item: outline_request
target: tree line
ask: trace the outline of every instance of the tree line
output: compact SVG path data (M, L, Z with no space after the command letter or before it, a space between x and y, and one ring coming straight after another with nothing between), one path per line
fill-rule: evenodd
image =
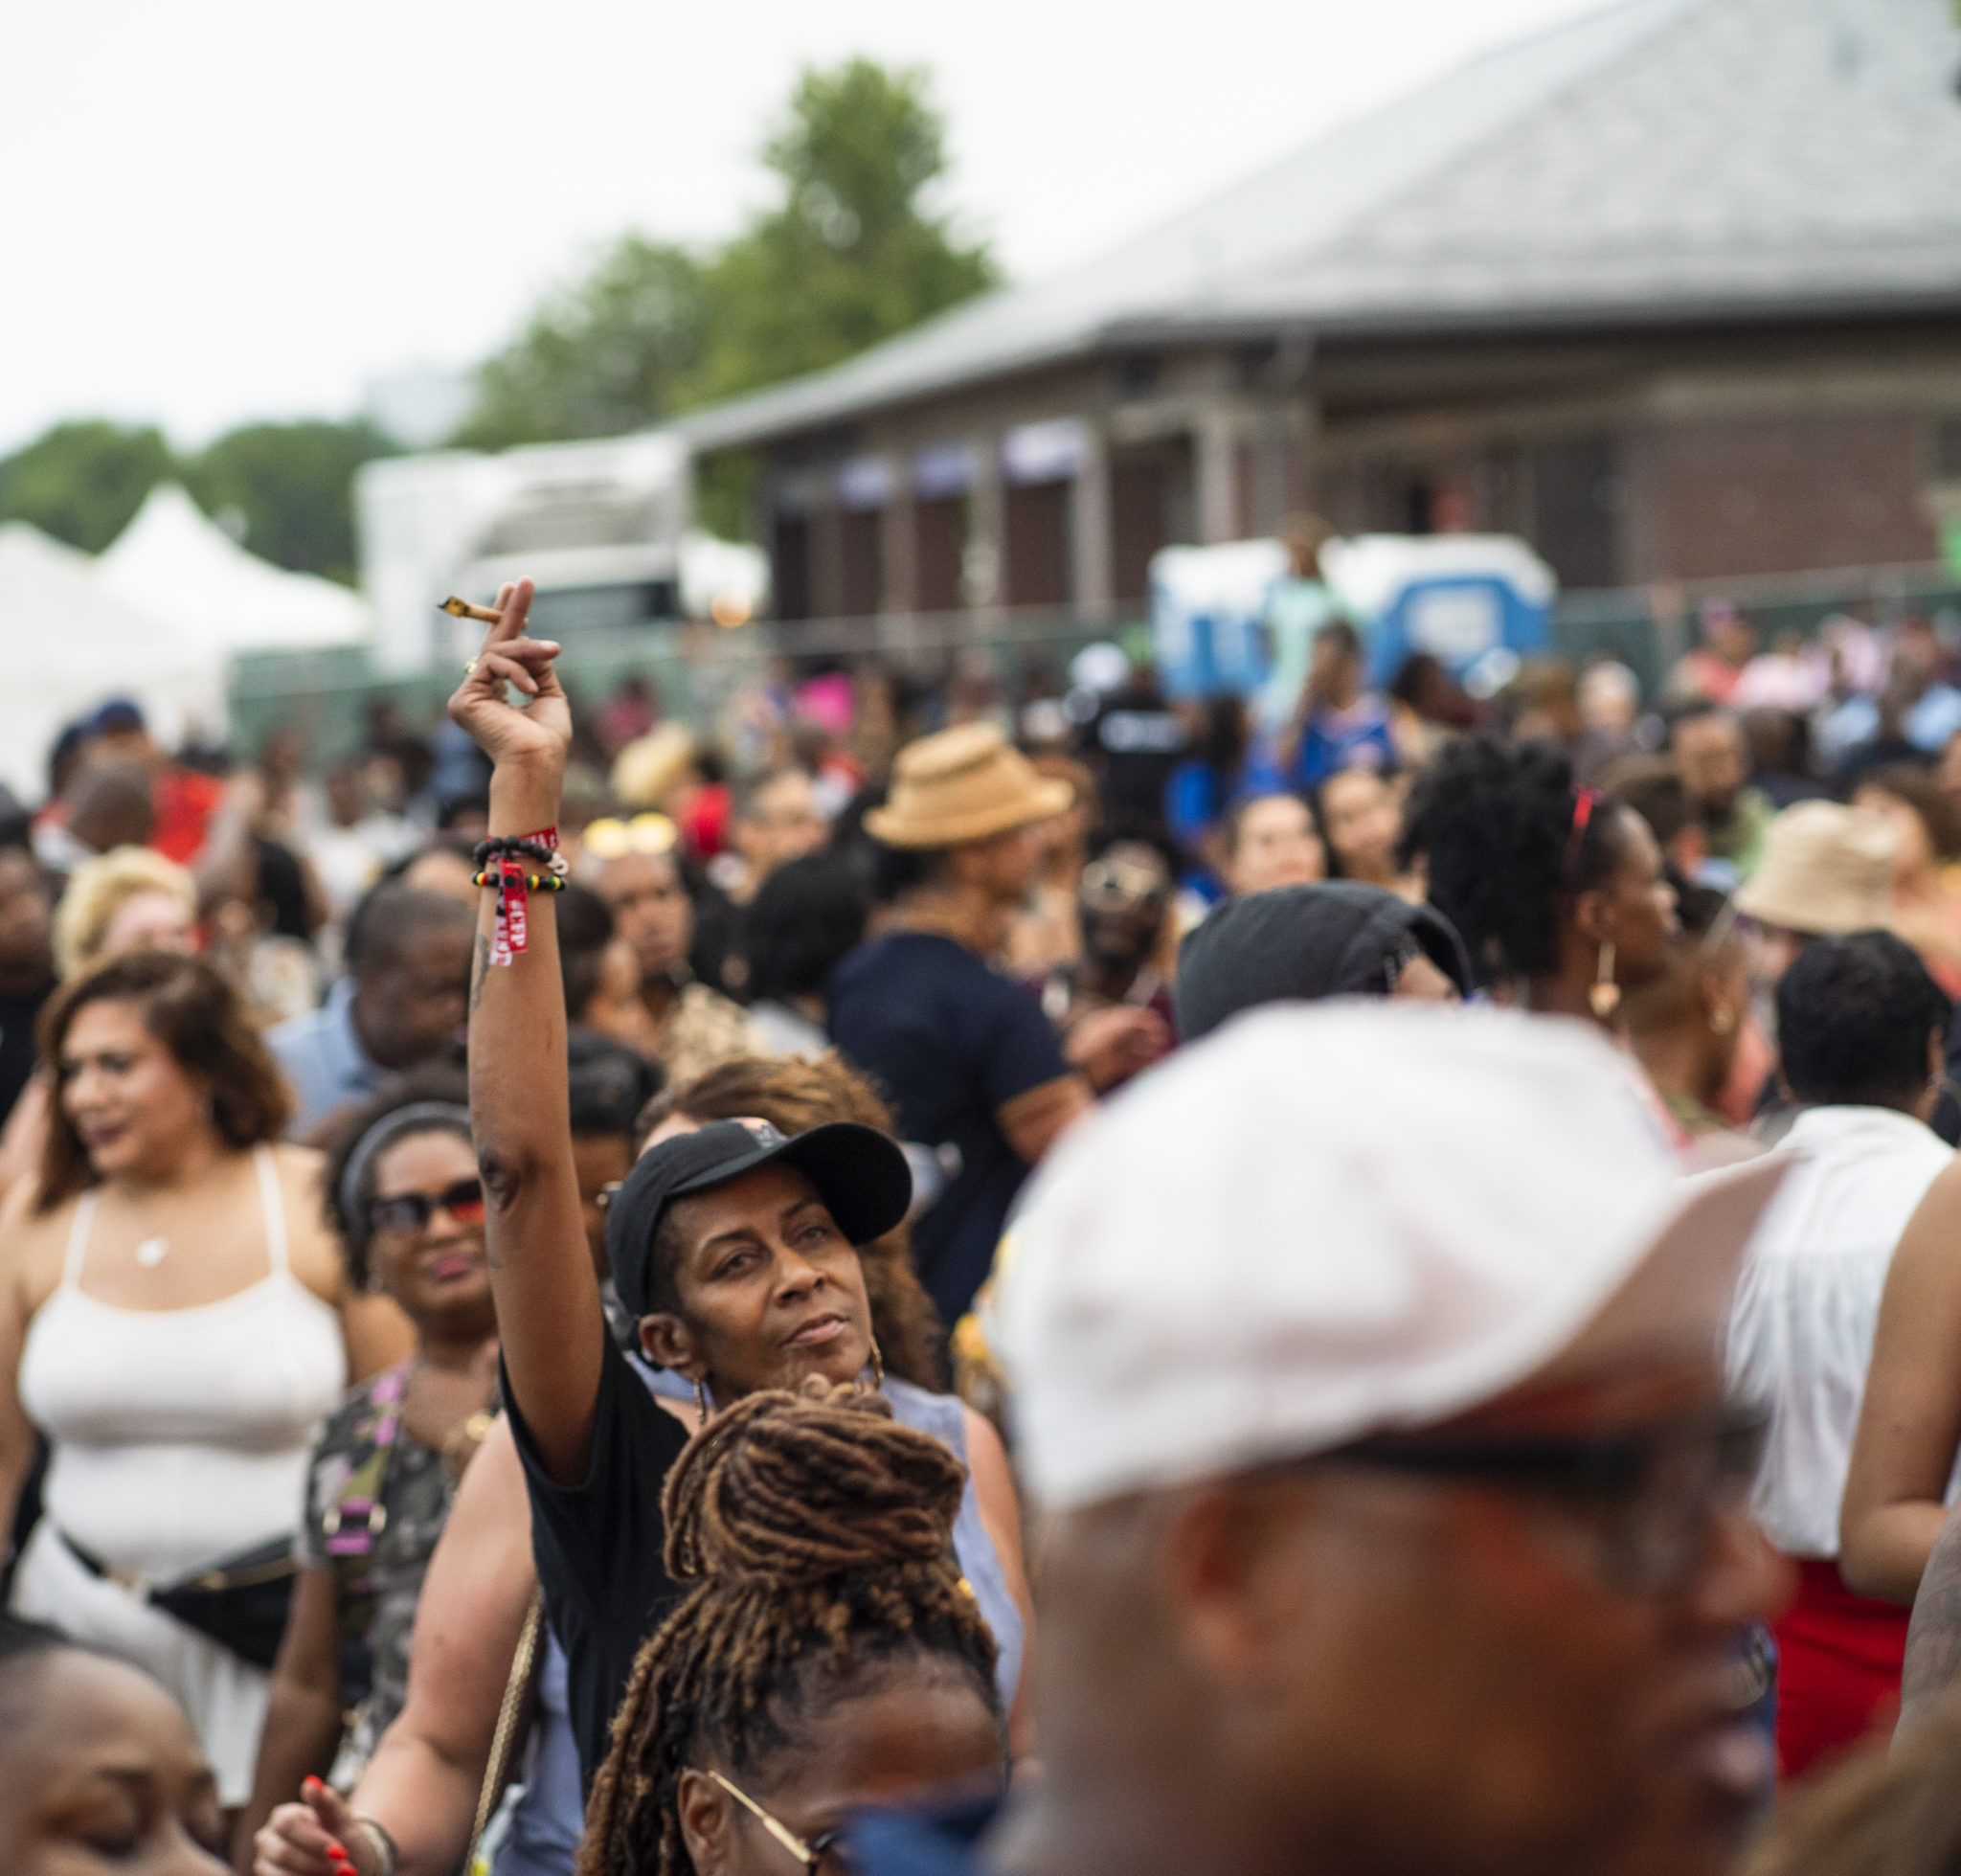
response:
M953 215L934 207L933 189L946 171L945 125L923 72L855 59L829 70L804 70L759 155L778 184L776 199L726 242L705 250L627 233L536 307L508 344L477 368L473 406L452 442L476 449L615 435L659 423L690 409L834 364L998 283L1001 273L986 242L966 238ZM179 479L207 512L227 518L250 551L281 565L351 582L356 565L350 482L359 465L400 446L366 419L246 424L196 452L179 454L160 430L92 419L60 423L0 463L0 520L23 519L89 553L108 546L159 481ZM747 466L738 459L713 464L700 494L707 521L724 533L740 532Z

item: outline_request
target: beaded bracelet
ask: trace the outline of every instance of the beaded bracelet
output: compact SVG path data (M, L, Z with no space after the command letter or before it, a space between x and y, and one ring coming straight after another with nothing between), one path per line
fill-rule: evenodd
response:
M479 844L472 854L479 867L472 883L498 892L488 963L507 966L529 946L528 893L531 891L560 892L567 883L568 864L558 849L555 826L523 837L493 837ZM524 859L535 859L544 870L529 873L520 863Z
M497 887L501 889L507 880L513 878L520 879L529 891L556 892L564 890L570 882L564 874L555 872L523 874L507 872L502 870L494 873L486 869L471 875L471 883L481 888Z
M533 859L559 871L566 870L567 865L562 854L556 850L555 844L532 836L490 838L479 843L473 850L472 858L481 869L490 857L522 857Z

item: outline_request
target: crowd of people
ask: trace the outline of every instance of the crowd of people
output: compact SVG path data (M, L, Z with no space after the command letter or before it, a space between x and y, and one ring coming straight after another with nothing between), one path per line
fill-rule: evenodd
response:
M1181 704L1111 644L1007 698L972 674L921 689L880 668L776 667L714 726L667 721L644 681L575 712L516 584L429 735L380 710L363 747L316 778L286 733L241 768L155 745L133 703L109 704L62 740L47 802L0 825L0 1505L12 1533L0 1639L0 1858L8 1868L316 1876L873 1876L1310 1868L1340 1876L1938 1871L1961 1855L1961 1096L1949 1073L1961 972L1961 755L1938 635L1845 620L1760 654L1746 620L1719 609L1653 705L1622 666L1536 667L1476 702L1431 660L1371 690L1364 634L1314 596L1308 530L1275 662L1285 691Z

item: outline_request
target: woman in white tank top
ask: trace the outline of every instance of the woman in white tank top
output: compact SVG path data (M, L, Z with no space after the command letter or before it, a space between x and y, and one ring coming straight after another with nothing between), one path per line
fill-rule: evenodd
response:
M371 1300L352 1297L320 1213L318 1154L276 1142L291 1105L277 1068L225 981L201 960L153 953L121 958L68 986L51 1008L43 1033L59 1087L35 1189L11 1195L0 1232L0 1516L11 1516L40 1428L52 1445L42 1518L17 1565L11 1606L147 1668L184 1704L214 1763L226 1807L245 1801L265 1703L267 1673L157 1606L149 1596L294 1531L311 1437L354 1369L367 1372L403 1352L401 1328Z

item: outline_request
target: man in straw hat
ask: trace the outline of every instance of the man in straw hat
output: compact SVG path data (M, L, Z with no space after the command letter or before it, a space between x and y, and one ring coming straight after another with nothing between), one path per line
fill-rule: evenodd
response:
M866 816L866 828L880 845L880 898L890 907L884 934L846 958L830 980L829 1035L852 1063L874 1075L894 1107L902 1137L930 1150L923 1158L945 1181L914 1227L913 1247L922 1278L949 1326L964 1313L989 1266L1007 1210L1028 1168L1094 1099L1091 1079L1071 1063L1033 997L988 964L1002 946L1008 919L1028 893L1041 858L1036 826L1071 804L1069 784L1042 778L990 725L961 725L913 742L898 754L888 803ZM1090 1064L1110 1040L1093 1026L1080 1054ZM1124 1024L1139 1011L1098 1012Z
M1037 1706L1045 1773L980 1844L980 1865L1026 1876L1227 1876L1281 1869L1351 1876L1716 1876L1769 1779L1769 1743L1742 1709L1758 1688L1738 1668L1737 1631L1775 1612L1788 1578L1747 1515L1761 1419L1725 1399L1717 1344L1744 1246L1785 1168L1777 1157L1684 1184L1612 1045L1580 1027L1493 1010L1379 1000L1255 1011L1185 1051L1076 1130L1042 1169L1021 1213L998 1308L1025 1483L1043 1518L1044 1637ZM959 1853L929 1823L871 1819L856 1864L870 1876L957 1868Z

